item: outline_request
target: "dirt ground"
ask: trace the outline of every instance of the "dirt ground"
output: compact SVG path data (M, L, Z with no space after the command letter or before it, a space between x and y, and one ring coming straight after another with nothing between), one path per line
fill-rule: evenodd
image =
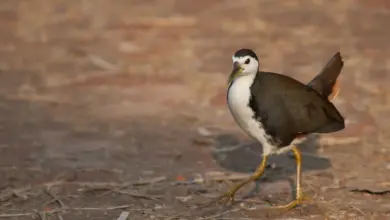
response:
M336 219L390 219L390 86L390 40L390 3L384 0L338 1L313 0L291 1L249 0L242 1L202 0L195 1L183 0L146 1L134 0L1 0L0 8L0 219L56 219L60 220L109 219L134 219ZM215 204L208 207L195 209L195 205L208 201L237 181L249 175L260 162L261 146L247 138L233 121L225 102L226 82L231 66L231 57L234 51L243 47L253 48L259 56L262 69L280 72L305 82L309 81L337 50L341 52L346 63L341 76L342 90L335 103L347 120L347 129L337 133L315 137L302 144L304 167L303 179L304 191L313 200L288 212L269 212L269 204L288 202L291 198L295 174L294 161L289 153L271 158L264 177L255 184L250 184L238 194L238 200L252 191L250 197L229 207Z

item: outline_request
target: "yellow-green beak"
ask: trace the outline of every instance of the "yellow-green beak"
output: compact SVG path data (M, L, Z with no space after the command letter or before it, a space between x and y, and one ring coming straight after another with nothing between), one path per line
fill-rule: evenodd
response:
M233 69L230 75L228 80L228 84L230 84L242 71L242 69L239 63L238 62L234 62L233 65Z

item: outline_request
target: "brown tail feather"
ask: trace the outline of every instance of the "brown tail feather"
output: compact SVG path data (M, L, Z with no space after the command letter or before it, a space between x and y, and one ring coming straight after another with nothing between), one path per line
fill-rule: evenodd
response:
M341 80L337 79L332 88L332 93L328 96L328 100L330 101L337 97L340 91L340 81Z
M325 97L326 97L330 100L334 99L338 94L340 90L340 86L339 82L338 77L343 67L344 63L341 56L340 52L337 52L328 62L318 75L307 84L307 85L315 90Z

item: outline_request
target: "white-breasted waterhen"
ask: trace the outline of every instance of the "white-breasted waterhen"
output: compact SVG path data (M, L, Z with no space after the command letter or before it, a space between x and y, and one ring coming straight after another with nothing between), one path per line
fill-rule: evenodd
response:
M262 162L251 177L241 182L212 202L226 199L226 202L233 200L236 192L247 183L259 179L264 172L269 155L283 153L292 149L296 162L296 199L285 205L271 207L290 209L303 202L304 198L301 186L301 154L296 146L305 136L315 133L329 133L342 130L345 126L343 117L336 108L331 101L339 92L338 77L343 67L343 59L338 51L317 76L307 84L302 83L288 76L276 73L259 71L259 60L255 52L249 49L239 49L233 56L233 69L228 82L227 100L230 111L237 123L248 136L260 142L263 148Z

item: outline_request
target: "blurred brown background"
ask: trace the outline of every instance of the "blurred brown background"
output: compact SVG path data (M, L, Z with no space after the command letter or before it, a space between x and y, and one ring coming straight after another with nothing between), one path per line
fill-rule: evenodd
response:
M0 216L12 219L31 219L38 216L34 210L50 219L114 219L123 211L128 211L134 219L195 219L206 216L210 219L252 219L267 218L262 211L238 209L220 216L213 211L190 211L186 206L209 200L207 195L215 195L217 186L208 184L176 185L177 178L188 180L196 176L213 175L211 171L230 172L254 168L259 161L259 146L253 143L249 146L239 144L237 140L248 141L233 120L225 104L226 81L231 67L231 56L238 49L244 47L252 48L259 55L262 69L284 73L307 83L320 70L335 52L340 51L346 63L341 75L342 89L335 103L347 120L347 127L344 131L321 137L303 146L306 151L306 171L304 175L304 189L314 202L273 219L326 219L390 219L390 146L390 86L390 59L390 2L383 0L327 0L278 1L264 0L223 1L219 0L149 0L0 0ZM275 159L275 163L270 164L268 177L259 183L263 190L259 197L253 197L258 201L267 196L290 191L287 176L294 177L293 160L286 155ZM118 192L118 183L147 180L145 184L126 185L126 192ZM363 192L350 192L361 188Z

